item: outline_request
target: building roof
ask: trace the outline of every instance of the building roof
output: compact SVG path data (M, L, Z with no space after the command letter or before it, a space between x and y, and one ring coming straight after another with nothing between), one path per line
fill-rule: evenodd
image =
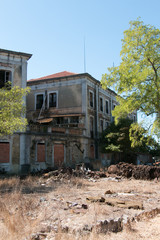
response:
M63 72L60 72L53 74L45 76L40 78L33 79L27 80L30 81L36 81L50 79L63 77L77 75L77 73L70 72L66 71L61 71Z
M32 54L21 52L13 51L4 49L0 49L0 53L7 55L15 55L23 57L27 57L27 59L30 59L32 56Z
M82 77L87 77L93 81L97 84L101 86L101 85L100 81L99 81L93 77L88 73L77 73L79 74L75 73L66 71L62 71L62 72L57 73L45 76L40 78L32 79L28 80L27 82L28 86L30 86L36 84L40 84L45 81L47 80L47 81L58 80L65 78ZM117 95L114 91L108 88L106 89L112 93Z

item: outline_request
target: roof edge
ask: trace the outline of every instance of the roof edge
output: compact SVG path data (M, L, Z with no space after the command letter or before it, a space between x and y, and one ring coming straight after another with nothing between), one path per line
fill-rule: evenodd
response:
M28 58L28 61L32 56L32 54L21 52L14 51L5 49L1 49L0 47L0 53L4 53L9 55L10 54L16 55L23 56Z
M87 73L82 73L71 75L64 76L52 78L42 79L34 81L36 80L34 79L29 80L28 79L27 84L39 83L52 80L53 79L57 80L62 79L69 78L80 77L84 77L82 76L88 77L94 81L99 85L101 86L101 82L94 78L93 76L86 72ZM111 92L112 92L112 93L117 95L116 92L115 92L109 88L106 89Z

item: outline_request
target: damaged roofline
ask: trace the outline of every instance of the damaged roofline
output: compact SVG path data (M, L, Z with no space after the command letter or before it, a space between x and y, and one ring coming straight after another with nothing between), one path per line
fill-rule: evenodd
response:
M28 59L29 60L32 56L32 54L22 52L12 51L13 50L0 49L0 53L4 53L8 55L16 55L24 57L27 57Z

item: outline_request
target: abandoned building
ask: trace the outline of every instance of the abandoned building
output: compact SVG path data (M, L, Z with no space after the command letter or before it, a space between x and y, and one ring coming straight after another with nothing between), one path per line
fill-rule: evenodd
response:
M101 133L113 120L111 113L117 103L115 92L109 89L106 90L102 89L100 82L87 73L77 74L66 71L36 79L28 80L27 84L31 89L30 93L27 97L27 117L29 124L27 134L27 142L30 146L27 155L33 169L60 166L64 164L68 166L75 166L75 164L82 162L92 165L101 164L102 158L99 149L98 140ZM136 118L136 114L131 117Z
M10 78L13 85L17 84L22 87L28 86L31 90L26 99L26 114L28 121L28 125L25 133L15 133L14 136L4 138L0 140L0 167L11 172L18 172L27 168L29 171L35 171L49 167L57 167L65 165L73 167L77 164L82 162L94 165L99 162L100 163L104 160L99 150L98 140L101 133L113 120L112 111L117 104L115 92L109 89L106 90L102 89L100 82L87 73L78 74L66 71L39 78L35 79L27 80L27 62L32 54L19 53L5 50L0 50L0 86L3 85L2 80ZM131 117L135 120L138 118L135 112Z
M0 88L4 87L5 83L9 81L11 82L11 86L18 86L24 88L26 87L27 73L27 62L31 57L32 55L30 54L0 49ZM26 139L25 133L16 133L12 136L5 136L0 138L0 169L3 169L8 172L19 172L21 168L22 165L25 164L25 156L24 154L26 146L25 141L25 137Z

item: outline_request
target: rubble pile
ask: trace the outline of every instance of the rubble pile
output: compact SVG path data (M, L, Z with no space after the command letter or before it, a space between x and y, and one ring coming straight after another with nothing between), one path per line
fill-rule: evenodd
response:
M82 168L82 169L63 168L60 169L51 171L42 174L43 178L54 178L54 180L55 180L70 179L72 177L81 177L87 179L92 179L90 178L96 179L103 178L107 177L105 173L102 171L93 171L85 169Z
M111 165L108 169L108 173L111 174L115 174L119 176L123 176L124 177L129 178L133 177L135 179L148 180L152 180L160 177L160 167L153 166L141 165L135 165L127 163L121 162L115 165Z

